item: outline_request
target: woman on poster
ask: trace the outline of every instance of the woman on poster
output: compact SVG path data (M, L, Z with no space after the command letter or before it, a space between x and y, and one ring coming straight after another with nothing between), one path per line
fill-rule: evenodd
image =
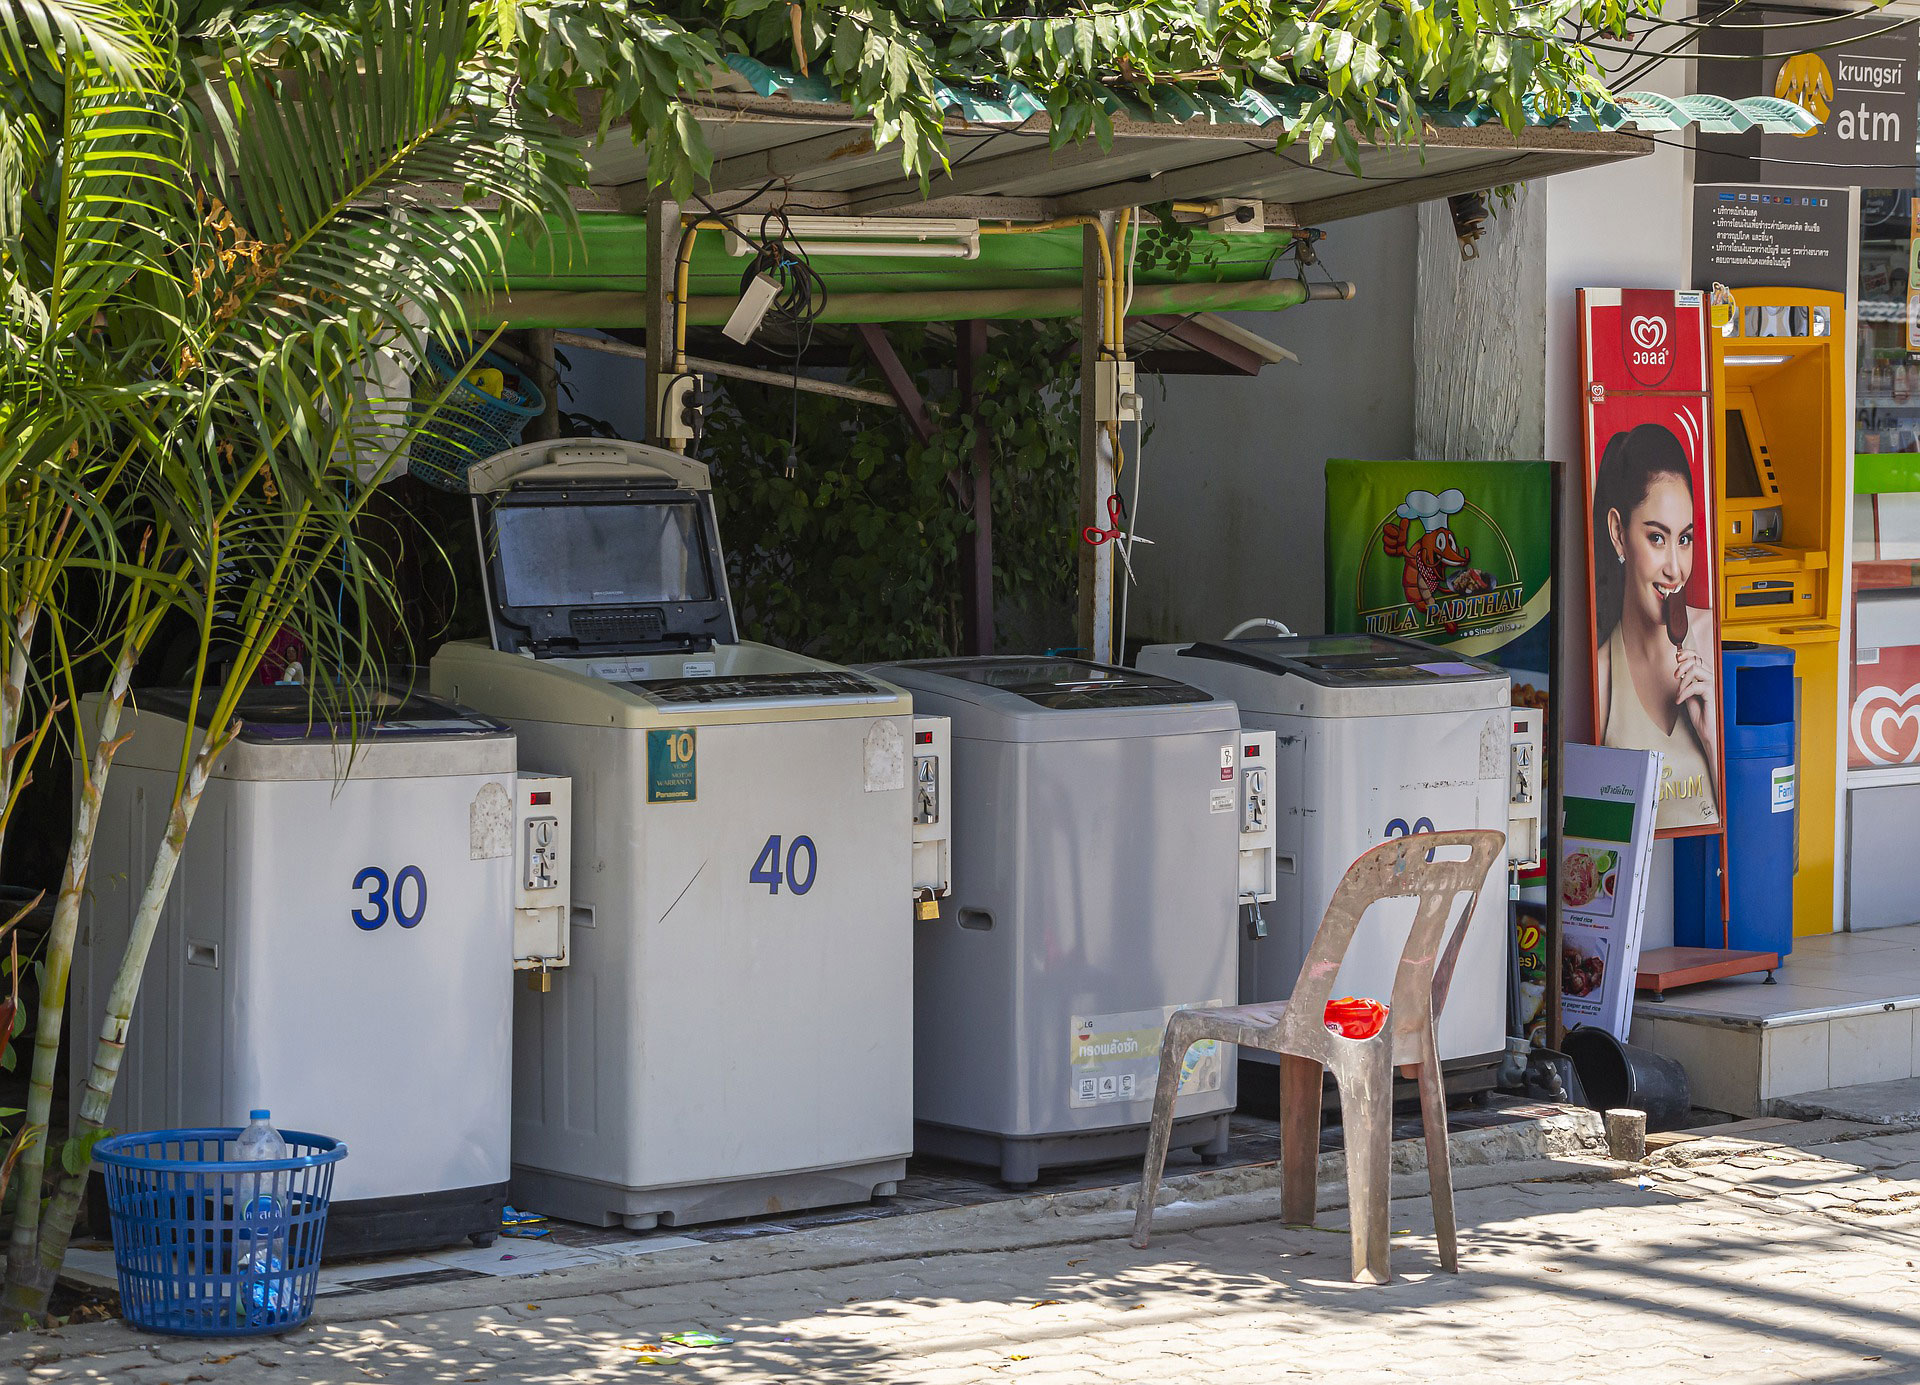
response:
M1708 827L1719 823L1715 642L1712 612L1685 604L1696 553L1695 477L1688 451L1678 437L1662 424L1645 423L1615 434L1606 444L1595 478L1593 512L1593 562L1596 630L1595 677L1598 739L1602 745L1663 752L1660 819L1662 828Z

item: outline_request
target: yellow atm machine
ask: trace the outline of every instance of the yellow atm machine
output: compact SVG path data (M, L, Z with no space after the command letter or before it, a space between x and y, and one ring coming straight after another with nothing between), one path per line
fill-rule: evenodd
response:
M1846 487L1845 298L1839 293L1783 288L1738 289L1735 313L1725 327L1709 333L1716 417L1722 573L1722 637L1794 649L1799 729L1797 756L1797 872L1794 878L1793 926L1795 935L1830 932L1834 926L1834 842L1839 766L1839 690Z

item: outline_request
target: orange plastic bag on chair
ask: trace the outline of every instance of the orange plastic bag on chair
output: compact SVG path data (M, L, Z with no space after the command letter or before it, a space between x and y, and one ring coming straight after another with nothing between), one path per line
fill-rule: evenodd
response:
M1351 1039L1369 1039L1380 1033L1388 1019L1388 1006L1374 999L1349 996L1329 1001L1325 1008L1324 1018L1327 1028L1344 1037Z

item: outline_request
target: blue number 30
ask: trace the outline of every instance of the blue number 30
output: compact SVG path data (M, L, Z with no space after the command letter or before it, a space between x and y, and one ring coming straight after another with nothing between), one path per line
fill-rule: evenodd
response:
M416 866L409 865L400 870L390 883L386 871L374 866L363 867L354 877L352 888L367 891L362 907L350 911L350 916L357 927L365 931L377 930L387 922L390 913L402 928L413 928L423 919L427 903L428 891L423 872ZM410 908L408 886L412 886Z

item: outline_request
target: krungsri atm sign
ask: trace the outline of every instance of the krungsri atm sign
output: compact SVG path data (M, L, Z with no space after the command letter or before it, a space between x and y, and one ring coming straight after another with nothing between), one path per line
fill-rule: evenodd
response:
M1881 171L1863 181L1883 184L1893 177L1888 168L1913 165L1920 43L1913 21L1879 10L1823 23L1830 11L1740 6L1724 11L1702 10L1714 25L1701 35L1700 89L1727 97L1771 96L1795 102L1821 122L1807 135L1701 136L1697 182L1795 182L1816 186L1843 186L1862 182L1865 171L1878 165Z

